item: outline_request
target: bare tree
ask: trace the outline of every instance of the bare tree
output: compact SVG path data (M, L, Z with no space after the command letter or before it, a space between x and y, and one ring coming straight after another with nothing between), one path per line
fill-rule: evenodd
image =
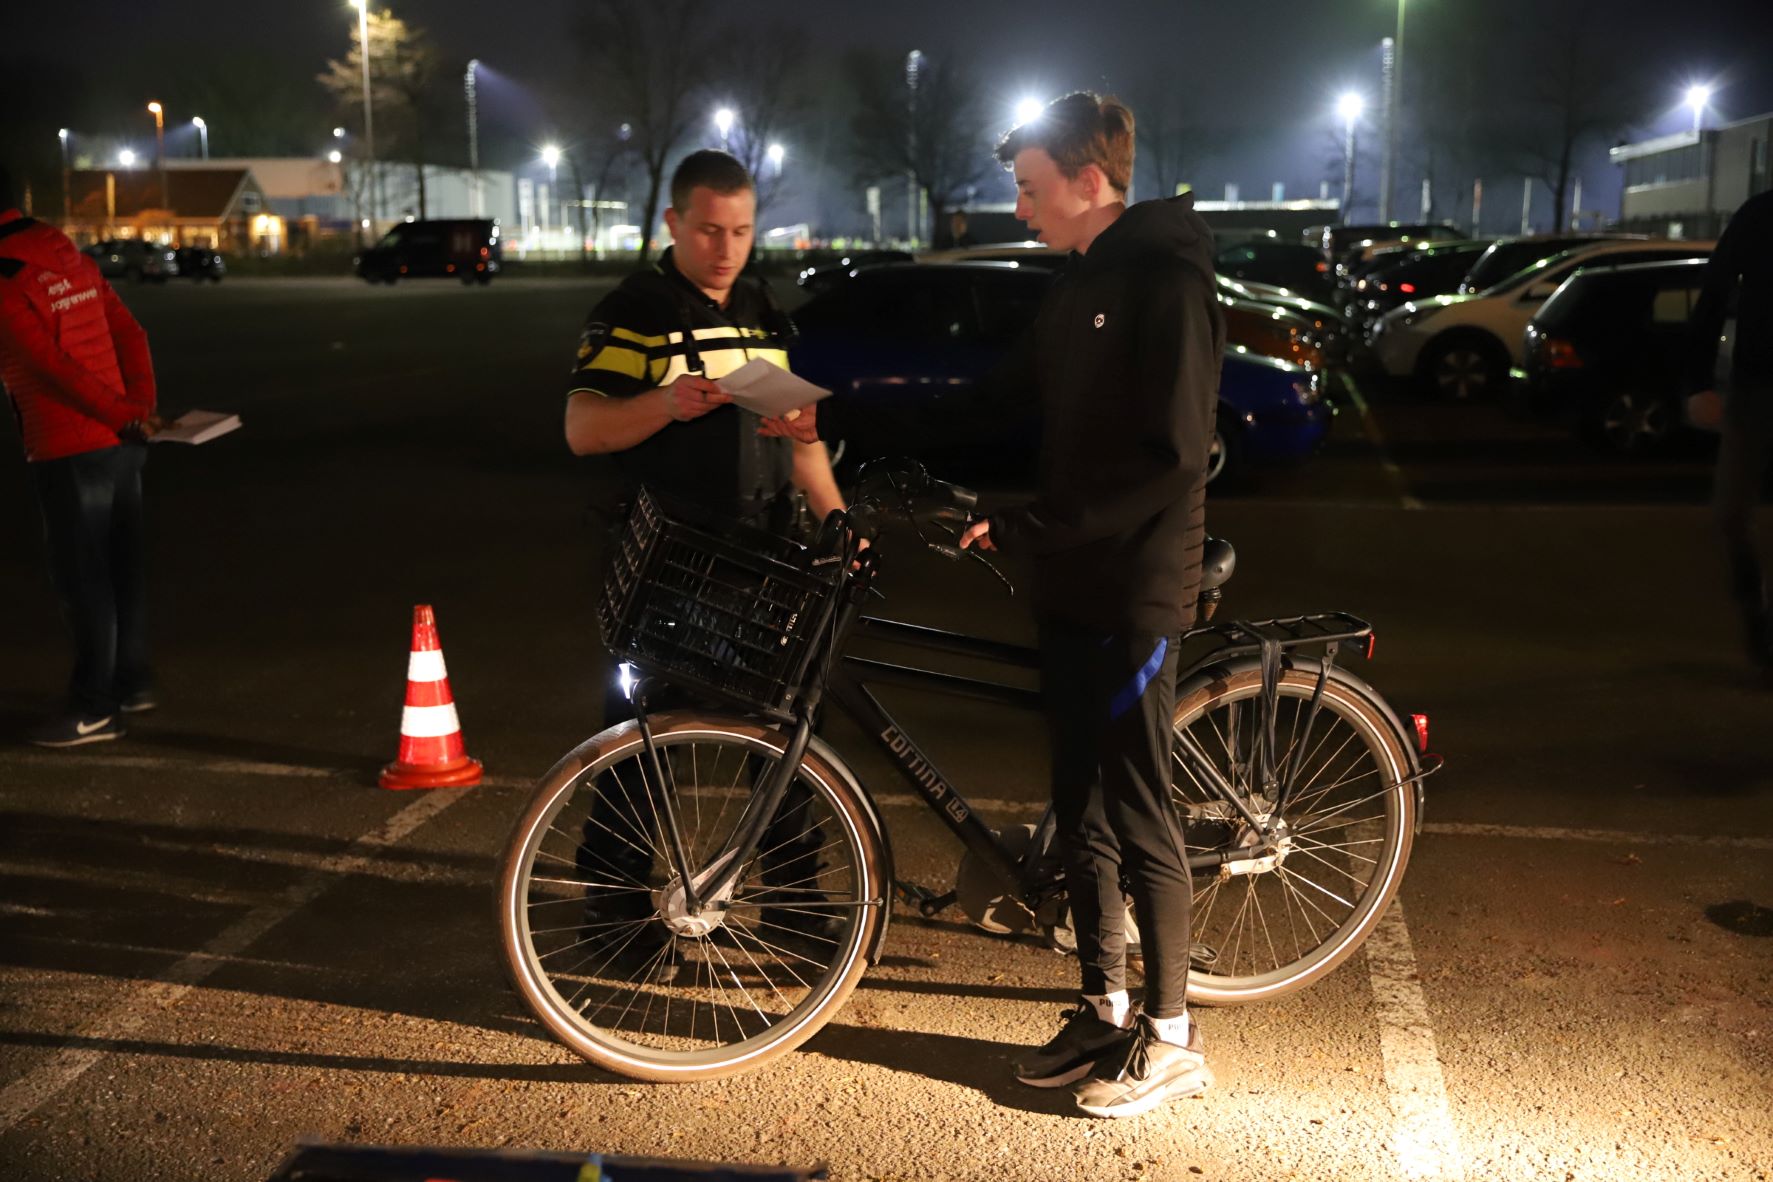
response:
M954 60L922 59L914 96L907 82L903 56L859 49L846 58L846 69L856 91L857 107L851 122L852 148L859 173L869 180L910 176L929 204L932 225L942 225L946 211L964 200L968 188L980 184L996 167L988 134L990 128L979 71Z
M1229 132L1217 130L1211 123L1189 118L1185 97L1168 73L1148 77L1129 92L1128 100L1135 117L1135 191L1151 198L1173 196L1201 164L1223 150L1229 139ZM1143 176L1144 187L1137 182Z
M428 216L425 167L428 161L432 105L441 62L426 33L385 11L368 13L365 22L368 38L371 100L375 113L381 117L378 154L386 159L407 158L414 166L420 218ZM318 79L347 117L362 118L364 45L354 28L352 47L344 61L330 60Z
M594 0L581 9L575 30L589 68L591 107L629 125L631 150L646 174L648 189L643 219L640 261L644 264L650 254L650 236L658 216L667 166L700 111L703 78L715 52L709 0Z
M783 192L785 168L770 162L769 146L790 139L807 125L812 101L803 64L810 58L805 34L792 27L744 22L727 31L718 68L724 84L718 93L737 113L729 148L754 178L759 215L777 200Z
M1594 0L1538 11L1543 33L1533 41L1539 48L1537 60L1530 64L1526 111L1510 132L1519 144L1519 172L1545 183L1553 195L1553 231L1563 231L1569 211L1569 193L1576 156L1587 144L1613 137L1641 114L1629 72L1618 68L1622 59L1607 33L1608 11Z

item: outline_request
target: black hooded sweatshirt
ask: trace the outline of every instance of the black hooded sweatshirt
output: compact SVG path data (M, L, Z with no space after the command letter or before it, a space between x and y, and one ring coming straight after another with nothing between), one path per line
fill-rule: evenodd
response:
M1036 566L1035 612L1041 620L1111 634L1126 630L1172 635L1194 624L1201 577L1206 473L1226 330L1214 287L1212 233L1194 209L1191 195L1134 204L1095 238L1085 255L1075 255L1047 293L1032 327L979 391L981 407L998 407L1037 390L1042 418L1037 495L1031 503L992 514L990 538L1003 551L1033 553Z

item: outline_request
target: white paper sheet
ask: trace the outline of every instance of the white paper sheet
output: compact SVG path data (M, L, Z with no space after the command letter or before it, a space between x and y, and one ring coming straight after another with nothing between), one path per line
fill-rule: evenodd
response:
M831 391L807 382L765 359L755 358L736 370L717 379L718 383L731 394L735 403L764 417L776 418L830 396Z

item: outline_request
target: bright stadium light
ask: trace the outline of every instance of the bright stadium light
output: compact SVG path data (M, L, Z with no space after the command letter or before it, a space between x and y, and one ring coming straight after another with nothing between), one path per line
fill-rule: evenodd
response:
M1039 118L1044 111L1045 105L1041 100L1033 98L1024 98L1015 105L1015 120L1018 125L1029 123Z
M1338 97L1336 107L1337 113L1344 123L1348 123L1358 120L1364 111L1365 101L1361 94L1354 92L1347 92Z
M136 156L132 149L125 148L120 151L118 155L118 162L126 169L134 167Z
M1696 82L1688 87L1685 95L1684 104L1692 110L1694 119L1694 133L1700 132L1704 113L1714 92L1712 86Z

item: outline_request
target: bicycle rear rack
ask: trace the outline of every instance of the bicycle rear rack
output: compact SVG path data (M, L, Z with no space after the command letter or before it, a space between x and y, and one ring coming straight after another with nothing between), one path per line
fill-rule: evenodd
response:
M1227 655L1261 652L1266 643L1277 643L1282 650L1315 644L1329 644L1364 639L1373 635L1371 623L1349 613L1337 611L1253 621L1240 620L1197 627L1183 634L1183 642L1210 636L1222 640L1221 652Z

